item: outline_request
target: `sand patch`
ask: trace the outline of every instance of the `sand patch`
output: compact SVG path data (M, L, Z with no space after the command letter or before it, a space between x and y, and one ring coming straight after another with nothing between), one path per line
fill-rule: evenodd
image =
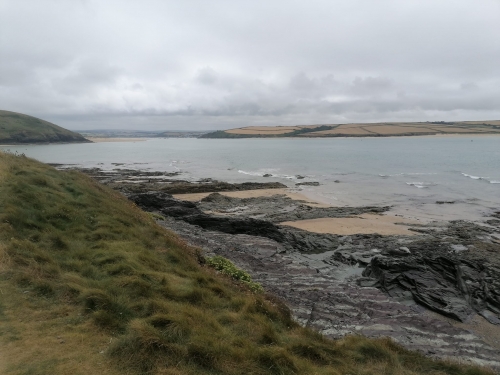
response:
M407 225L402 225L397 223L416 224L417 222L394 216L384 215L364 214L357 217L347 218L322 218L306 220L282 222L281 225L286 225L316 233L323 233L343 235L364 234L373 234L377 233L381 235L415 235L416 233L409 230Z
M291 190L284 188L277 189L263 189L239 191L219 192L221 194L229 197L238 198L270 197L271 196L281 194L285 195L294 200L304 201L308 205L315 207L329 207L331 206L321 203L317 202L311 199L300 193L291 191ZM196 202L213 193L211 191L206 193L177 194L173 194L174 198L182 200Z
M107 142L139 142L148 140L150 138L115 138L95 137L87 137L86 139L96 143Z

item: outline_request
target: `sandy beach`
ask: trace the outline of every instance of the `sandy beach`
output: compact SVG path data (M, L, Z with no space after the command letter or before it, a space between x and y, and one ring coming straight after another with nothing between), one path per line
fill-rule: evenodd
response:
M408 226L403 224L417 224L417 222L388 215L363 214L357 217L341 218L322 218L305 220L282 222L281 225L286 225L316 233L343 235L364 234L397 235L412 235L416 234L410 230Z
M95 137L89 137L85 139L87 139L90 141L98 143L105 142L141 142L146 141L150 138L115 138Z

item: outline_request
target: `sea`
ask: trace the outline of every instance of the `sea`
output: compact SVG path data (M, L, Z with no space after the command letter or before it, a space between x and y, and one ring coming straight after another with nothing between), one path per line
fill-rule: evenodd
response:
M423 221L458 220L483 221L495 211L500 211L500 136L428 136L422 137L342 138L313 138L309 139L287 138L213 139L183 138L163 138L124 142L104 142L81 144L65 144L1 146L1 150L25 155L47 163L63 164L67 167L100 168L104 170L130 169L154 171L181 172L176 178L193 181L206 178L232 182L254 181L259 182L282 182L294 191L299 192L314 200L336 206L392 206L389 213ZM304 182L318 182L319 186L295 185Z

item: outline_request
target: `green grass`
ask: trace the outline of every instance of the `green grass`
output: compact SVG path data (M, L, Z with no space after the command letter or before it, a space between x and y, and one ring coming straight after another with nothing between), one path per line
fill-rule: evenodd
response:
M205 259L205 264L212 267L218 271L222 274L228 276L237 281L239 281L245 285L251 290L256 293L259 293L264 291L261 285L252 281L251 276L246 272L241 269L237 268L231 261L221 256L213 256Z
M8 111L0 110L0 144L33 143L62 142L86 142L87 140L79 134L75 133L51 123L31 116Z
M89 374L352 374L489 374L486 370L433 360L403 349L388 339L372 340L356 336L337 341L331 341L312 331L298 326L292 319L286 305L266 293L254 293L245 281L245 273L224 260L207 260L216 268L229 270L227 276L211 267L200 264L201 257L197 250L185 244L175 235L158 226L152 217L115 192L76 172L61 172L22 156L0 154L0 374Z

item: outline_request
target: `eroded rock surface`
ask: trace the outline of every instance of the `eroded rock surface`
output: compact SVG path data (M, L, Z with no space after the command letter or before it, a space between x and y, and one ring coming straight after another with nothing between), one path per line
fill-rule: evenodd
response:
M279 194L268 197L240 198L228 197L218 193L214 193L202 199L199 203L199 207L204 211L209 211L215 214L228 214L232 216L241 216L262 219L275 223L289 221L322 218L331 218L352 217L367 213L372 213L379 214L387 211L391 208L387 206L380 207L376 206L352 207L316 207L309 205L305 202L292 199L285 195Z

